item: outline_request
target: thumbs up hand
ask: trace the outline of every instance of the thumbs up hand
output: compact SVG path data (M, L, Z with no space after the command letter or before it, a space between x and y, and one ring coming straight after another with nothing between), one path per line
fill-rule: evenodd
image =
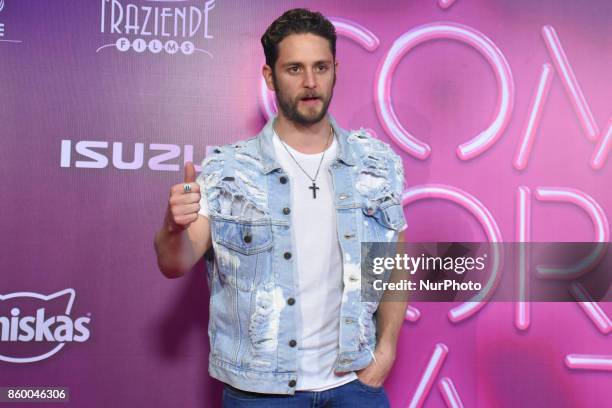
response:
M184 168L184 182L182 183L173 185L170 191L168 206L167 220L169 229L173 232L178 232L187 229L191 223L197 220L200 207L199 203L201 196L199 184L196 181L196 174L193 162L186 162Z

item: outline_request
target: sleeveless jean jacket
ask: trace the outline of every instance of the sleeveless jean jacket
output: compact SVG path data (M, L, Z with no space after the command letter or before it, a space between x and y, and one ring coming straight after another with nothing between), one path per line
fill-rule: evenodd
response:
M263 393L294 394L297 377L297 348L293 339L297 339L298 303L291 231L291 199L290 180L276 160L274 154L272 125L275 118L271 118L256 137L217 148L202 161L202 171L197 180L208 201L212 238L212 250L205 255L210 289L210 316L208 332L210 343L209 372L211 376L242 390ZM338 140L338 152L329 169L333 182L337 229L343 264L343 292L339 322L339 354L336 363L335 371L346 372L362 369L370 363L376 343L376 313L378 302L361 302L361 242L397 242L398 233L406 224L401 199L404 188L403 166L400 157L386 144L373 137L363 129L349 132L339 127L332 116L328 115Z

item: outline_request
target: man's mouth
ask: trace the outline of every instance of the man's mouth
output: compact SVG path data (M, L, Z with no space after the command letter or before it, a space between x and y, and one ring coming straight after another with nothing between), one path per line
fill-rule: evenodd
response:
M305 97L300 100L308 104L312 104L316 103L319 99L318 97Z

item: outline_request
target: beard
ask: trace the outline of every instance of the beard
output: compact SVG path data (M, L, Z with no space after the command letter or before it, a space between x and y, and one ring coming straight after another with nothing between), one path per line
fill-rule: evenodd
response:
M278 85L277 80L274 74L272 75L276 96L277 104L280 111L291 121L300 125L311 125L317 123L323 119L327 113L333 94L333 90L336 80L336 76L334 71L334 77L331 90L328 96L313 91L306 92L293 99L284 93ZM315 98L319 100L321 104L317 103L313 106L307 106L300 109L299 105L302 100Z

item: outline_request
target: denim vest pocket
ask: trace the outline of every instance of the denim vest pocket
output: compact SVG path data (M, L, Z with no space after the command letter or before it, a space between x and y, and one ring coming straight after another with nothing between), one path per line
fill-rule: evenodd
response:
M271 267L271 253L273 245L271 224L269 220L260 220L256 222L221 219L213 219L213 239L216 244L216 255L220 266L219 270L220 278L223 282L244 291L251 291L255 289L262 276Z
M270 221L247 222L236 220L225 220L217 219L214 221L215 229L216 242L242 254L249 255L268 250L272 247L272 231Z

